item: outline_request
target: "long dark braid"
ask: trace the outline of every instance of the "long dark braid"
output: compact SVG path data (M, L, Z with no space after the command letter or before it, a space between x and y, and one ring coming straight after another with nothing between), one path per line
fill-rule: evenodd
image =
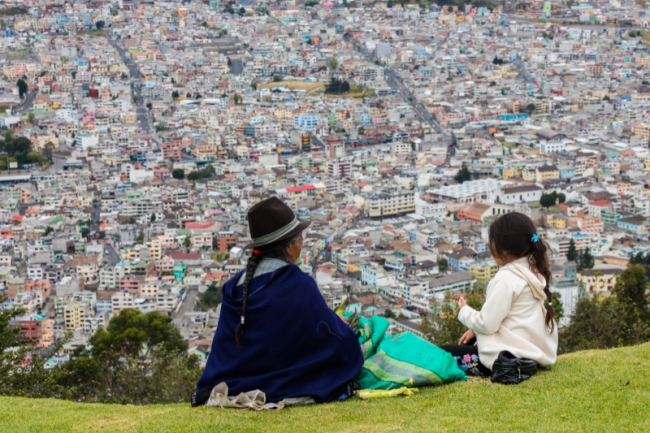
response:
M287 239L279 241L275 243L255 248L247 263L246 271L243 286L243 302L241 318L236 331L236 343L238 348L240 348L240 339L243 334L243 330L247 308L247 300L250 285L254 277L256 269L264 257L271 258L283 258L288 259L287 248L289 245L297 241L302 234L298 234Z
M262 253L255 249L253 253L247 262L245 277L243 284L243 305L241 318L236 331L236 342L238 349L240 346L240 339L243 332L243 325L244 325L247 307L247 302L249 287L253 279L257 267L262 259Z

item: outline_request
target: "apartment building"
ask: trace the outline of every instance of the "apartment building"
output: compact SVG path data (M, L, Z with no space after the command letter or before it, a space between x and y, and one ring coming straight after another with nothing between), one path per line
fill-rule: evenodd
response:
M400 192L388 193L382 193L371 196L368 202L367 216L372 217L380 217L413 212L415 211L415 193L410 191L398 191Z
M87 306L82 304L75 303L71 303L64 308L64 322L66 331L73 331L76 329L84 327L84 317L87 310Z

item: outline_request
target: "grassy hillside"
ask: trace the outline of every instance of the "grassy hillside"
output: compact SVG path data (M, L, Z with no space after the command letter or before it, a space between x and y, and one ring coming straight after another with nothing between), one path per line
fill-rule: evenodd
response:
M563 432L594 431L601 432L650 431L650 420L647 411L650 406L650 343L640 346L604 351L579 352L561 357L553 369L542 372L530 380L518 386L507 387L480 380L424 389L415 397L364 401L356 399L343 403L288 409L278 412L258 412L205 408L191 409L189 405L165 405L140 407L96 404L83 404L54 400L0 398L0 432L104 431L153 432L157 431L274 432L402 432L460 431L483 432L508 431Z

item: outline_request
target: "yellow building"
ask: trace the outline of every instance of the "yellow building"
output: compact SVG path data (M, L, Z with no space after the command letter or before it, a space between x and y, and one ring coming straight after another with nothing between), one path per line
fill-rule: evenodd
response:
M149 249L150 256L152 260L160 260L162 257L163 248L161 240L158 238L154 238L151 242Z
M75 303L71 303L64 308L64 315L65 331L73 331L79 328L83 328L84 324L85 306Z
M586 292L590 294L607 294L612 290L616 283L618 274L623 271L617 270L583 270L578 273L578 278L580 282L584 284Z
M498 272L499 268L494 260L487 260L487 261L476 263L470 266L470 269L472 273L472 277L477 280L488 281L495 277L496 273Z
M390 215L395 215L403 213L415 212L414 193L410 191L404 191L390 194L386 193L373 195L368 201L368 217L378 217Z
M559 170L556 166L552 165L545 165L537 168L537 182L543 182L558 179L560 178Z
M548 224L557 229L565 229L567 224L566 223L566 217L563 215L558 215L550 214L548 217Z
M643 124L636 124L634 128L634 136L640 138L650 138L650 129L645 126L647 125Z
M512 167L507 167L503 169L503 178L504 180L512 178L522 178L522 176L523 166L514 166Z

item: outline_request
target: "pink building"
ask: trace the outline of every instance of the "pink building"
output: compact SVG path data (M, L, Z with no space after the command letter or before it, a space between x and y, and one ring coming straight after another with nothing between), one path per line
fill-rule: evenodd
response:
M604 231L604 224L600 218L593 216L587 215L577 220L578 226L582 231L590 236L596 236Z
M142 283L142 278L135 277L129 276L123 276L119 281L119 287L120 291L125 292L133 293L139 296Z
M126 292L116 292L111 296L112 308L112 314L115 315L119 314L121 310L128 308L134 308L134 295L130 293Z
M157 272L173 272L174 268L175 260L168 256L166 256L161 259L155 261L155 268Z

